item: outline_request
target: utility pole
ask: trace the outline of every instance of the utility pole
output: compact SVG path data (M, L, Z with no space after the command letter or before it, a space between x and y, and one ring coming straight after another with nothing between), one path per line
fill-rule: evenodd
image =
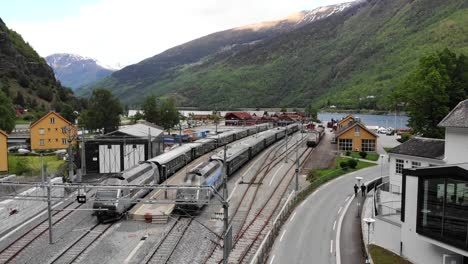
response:
M229 204L227 200L225 199L223 206L224 211L223 224L224 222L223 228L224 226L224 233L223 260L223 264L228 264L228 260L230 252L231 246L231 228L229 227L228 214Z
M295 178L295 191L298 192L299 188L298 178L299 172L299 158L298 153L299 143L296 147L296 161Z
M227 173L228 175L227 168L227 163L226 165L227 157L227 145L228 144L224 145L224 152L223 165L224 177L223 182L224 186L223 195L224 198L227 202L228 197L227 182Z
M286 125L285 132L286 136L285 151L285 156L286 154L285 159L285 163L288 163L287 153L288 147L288 134L287 127Z
M68 159L69 179L72 180L73 176L73 160L72 147L72 143L74 138L72 135L71 130L72 132L72 128L70 125L65 128L67 130L68 134L68 140L67 138L68 146Z
M52 217L51 198L51 184L50 177L48 181L47 192L47 205L48 215L49 233L49 244L53 244L53 234L52 221Z
M179 146L183 145L182 144L182 137L181 128L181 124L179 120Z
M82 175L86 175L86 167L85 150L85 131L83 127L82 129L82 140L81 157L81 167Z

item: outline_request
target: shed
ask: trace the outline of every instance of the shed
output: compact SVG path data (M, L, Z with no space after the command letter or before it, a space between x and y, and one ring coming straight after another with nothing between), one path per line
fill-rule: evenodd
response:
M136 124L122 127L120 129L99 137L90 140L86 140L85 144L86 162L86 173L117 173L134 166L140 162L145 161L158 155L163 152L163 129L153 124L146 122Z

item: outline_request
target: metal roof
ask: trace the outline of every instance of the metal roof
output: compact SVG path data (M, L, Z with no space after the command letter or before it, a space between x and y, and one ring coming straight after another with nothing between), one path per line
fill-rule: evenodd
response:
M440 127L451 127L468 128L468 99L463 101L462 101L446 116L444 118L438 125Z
M153 158L147 161L154 162L161 164L165 164L170 161L179 156L184 155L184 157L187 152L191 151L191 147L186 145L182 145L168 152L162 154ZM187 157L188 160L191 157Z
M136 137L145 137L147 138L149 134L147 133L150 133L151 137L157 137L163 133L163 130L156 127L141 123L131 125L119 128L118 130L107 134L104 136L112 136L112 135L117 133L121 133Z
M419 157L435 159L441 160L444 158L445 146L445 141L440 139L425 138L419 137L414 137L394 148L389 151L389 153L394 154L398 154Z

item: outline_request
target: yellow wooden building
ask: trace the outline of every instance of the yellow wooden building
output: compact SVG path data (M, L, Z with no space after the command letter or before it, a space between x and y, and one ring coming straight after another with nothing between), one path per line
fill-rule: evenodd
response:
M0 131L0 173L8 172L8 168L7 143L8 134L5 132L1 130Z
M354 122L355 118L353 115L350 114L348 115L340 120L340 121L337 122L337 130L339 130L347 126L351 123Z
M335 136L339 151L361 151L372 152L376 151L377 141L378 135L372 131L366 128L366 127L363 123L358 121L350 122L349 125L336 132Z
M71 135L76 138L77 129L67 120L59 114L53 111L51 111L40 119L31 125L30 129L31 147L32 150L64 149L68 147L68 129L71 129ZM75 138L72 143L73 144L77 143Z

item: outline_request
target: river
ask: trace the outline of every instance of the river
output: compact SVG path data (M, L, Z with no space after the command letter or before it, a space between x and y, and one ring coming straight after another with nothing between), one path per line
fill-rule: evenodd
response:
M351 113L354 116L360 118L362 122L369 126L392 127L398 129L408 129L407 124L409 117L405 115L383 115L365 114ZM337 113L319 112L318 117L321 121L326 122L331 121L332 118L338 120L348 115L349 113Z

